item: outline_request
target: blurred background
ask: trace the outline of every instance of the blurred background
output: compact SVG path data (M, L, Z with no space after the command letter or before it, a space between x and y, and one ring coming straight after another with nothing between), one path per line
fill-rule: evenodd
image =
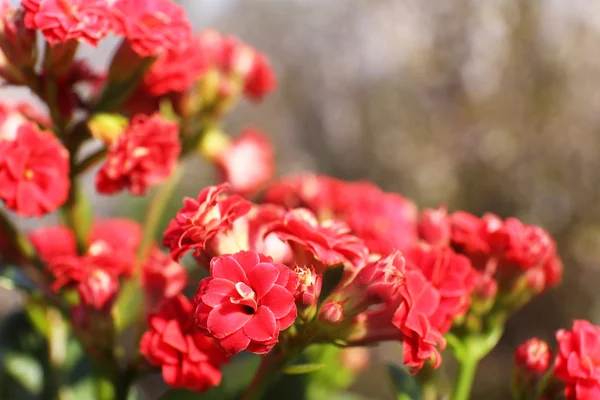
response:
M226 129L234 134L249 124L268 132L276 143L279 175L311 170L349 180L369 179L383 188L412 198L421 207L446 204L450 210L463 209L478 215L488 211L543 226L556 238L566 267L563 286L535 299L511 319L500 345L481 364L472 398L507 399L515 345L534 335L552 341L555 330L569 326L574 318L585 318L600 324L600 59L600 3L588 0L448 0L439 2L416 0L183 0L196 29L213 28L239 37L267 54L278 73L279 89L259 105L243 104L226 120ZM377 363L357 381L356 390L383 400L392 398ZM140 200L120 196L96 203L100 213L111 215L136 215ZM194 195L212 180L213 170L207 168L190 168L181 192ZM106 62L114 42L106 41L98 50L84 49L97 66ZM373 351L376 361L401 356L387 348ZM449 372L453 366L448 354L443 367Z

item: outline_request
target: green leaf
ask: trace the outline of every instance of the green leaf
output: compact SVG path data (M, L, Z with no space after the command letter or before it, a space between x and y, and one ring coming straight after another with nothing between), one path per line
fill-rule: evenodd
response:
M321 292L319 296L318 303L319 307L337 287L340 283L343 277L344 273L344 265L338 266L326 269L323 275Z
M405 369L393 364L387 364L388 374L393 385L398 400L405 400L409 399L414 400L422 400L422 391L419 384L414 377Z
M122 332L134 322L135 322L142 312L144 299L144 294L139 283L136 279L129 279L124 285L118 296L113 312L113 316L115 321L115 328L117 332Z
M47 310L45 305L42 300L42 299L31 296L27 302L25 306L25 310L29 319L31 323L36 329L39 333L46 337L48 336L49 330L49 326L46 313Z
M303 364L293 365L284 369L283 372L289 375L298 375L311 373L319 370L325 367L325 364L317 363L309 363Z
M5 371L28 391L37 394L41 393L43 389L44 372L42 367L35 358L31 356L13 352L9 352L4 355L3 360Z

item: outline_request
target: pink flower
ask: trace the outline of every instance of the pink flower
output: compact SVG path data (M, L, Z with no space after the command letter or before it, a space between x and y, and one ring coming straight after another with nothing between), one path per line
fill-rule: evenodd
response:
M600 398L600 327L596 326L585 320L575 320L572 330L561 329L556 334L558 345L558 350L555 361L554 375L566 384L565 395L568 400L592 400Z
M149 329L143 336L140 342L140 353L145 356L149 363L161 368L164 381L172 387L177 388L184 388L199 392L206 391L220 384L222 376L220 366L227 362L227 358L217 346L214 340L195 332L193 321L193 306L182 294L166 300L158 311L148 316Z
M28 237L32 244L35 248L40 259L46 262L50 262L54 258L66 256L75 256L77 253L77 248L75 238L73 233L69 228L59 225L57 226L40 228L29 233Z
M113 10L116 20L115 27L117 34L125 36L131 47L139 56L144 57L158 56L170 50L176 49L189 41L192 34L192 28L183 8L169 0L115 0L113 6Z
M349 228L341 222L330 220L319 223L313 213L307 209L294 209L285 213L282 220L272 223L266 233L276 233L280 239L290 244L297 262L301 264L313 265L320 273L328 266L359 263L367 257L367 249L362 241L357 237L351 234Z
M429 318L431 325L444 334L450 329L453 319L466 313L469 308L471 295L476 286L477 274L467 257L454 253L449 247L432 247L424 245L412 248L404 253L408 268L419 269L439 293L440 299L437 310Z
M268 137L258 130L251 128L247 128L242 133L231 145L216 157L216 161L224 181L230 183L232 190L242 195L246 196L254 193L270 180L274 174L274 154L272 145Z
M145 76L143 83L146 91L154 96L159 96L164 95L170 92L185 92L191 88L199 77L206 72L208 65L207 57L202 51L199 37L194 37L177 47L170 49L159 56Z
M29 122L20 125L14 140L0 140L0 199L3 199L7 207L24 216L34 216L38 217L55 210L66 201L70 185L69 176L69 156L67 151L51 133L46 131L40 131L33 123Z
M130 124L110 149L105 163L96 176L96 187L99 192L105 194L113 194L126 188L134 195L144 195L148 188L159 184L166 180L176 167L181 148L179 140L179 131L177 123L168 121L158 114L149 117L142 115L136 115Z
M449 218L445 207L441 207L437 209L425 209L421 214L419 221L418 227L420 239L433 246L447 246L450 244L451 230L450 218Z
M176 217L171 221L164 234L163 242L164 246L170 249L172 258L178 261L187 251L194 250L194 255L199 256L201 251L206 247L208 241L217 235L231 228L234 221L248 213L251 207L251 203L236 195L227 195L228 185L206 187L196 199L184 198L184 207L178 212Z
M181 293L187 284L187 273L183 265L171 259L169 255L164 253L157 248L153 248L142 267L142 286L149 300L150 306L157 304L163 299L173 297Z
M201 280L195 300L197 324L201 330L217 340L226 353L233 355L245 350L258 354L266 354L278 341L279 332L292 325L297 315L294 299L298 279L295 273L282 264L273 263L270 258L252 251L246 251L214 258L211 262L210 272L211 277Z
M417 370L421 368L426 360L433 360L435 368L441 364L441 356L436 346L445 347L445 341L441 333L430 323L430 319L438 308L440 300L440 294L419 270L407 270L404 277L406 282L400 289L402 300L391 321L401 332L403 336L403 342L404 364Z
M262 100L265 96L276 88L277 82L274 72L266 56L260 53L255 52L250 69L248 71L245 78L244 93L251 99L257 101Z
M48 42L53 45L71 40L77 40L95 46L107 35L111 27L112 17L109 11L109 0L21 0L25 11L25 24L28 28L40 30Z

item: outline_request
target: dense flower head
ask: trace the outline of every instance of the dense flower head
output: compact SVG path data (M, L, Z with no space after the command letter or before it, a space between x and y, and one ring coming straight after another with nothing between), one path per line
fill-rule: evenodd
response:
M147 57L158 56L168 51L176 49L189 41L192 34L192 28L183 8L170 0L115 0L113 6L113 11L115 18L115 29L116 33L125 37L133 50L141 57Z
M40 30L50 45L54 45L72 40L80 41L94 46L109 33L112 23L112 17L108 0L21 0L22 5L25 11L25 24L28 28Z
M208 69L208 60L206 55L202 51L201 37L190 37L187 41L183 42L180 46L170 49L159 56L150 69L144 76L143 84L146 92L153 96L159 96L164 95L170 92L185 92L191 88L195 82Z
M419 238L423 241L434 246L447 246L450 244L451 232L451 226L449 217L445 207L441 207L437 209L424 209L420 216L418 226Z
M0 76L10 82L19 84L24 82L24 77L21 72L22 69L34 68L36 61L36 31L29 29L25 26L24 12L20 9L12 9L9 0L4 0L0 2L0 60L3 53L6 60L0 63L6 65L0 65Z
M451 327L453 319L464 314L469 309L471 294L475 288L478 277L468 258L462 255L457 254L451 249L447 247L434 247L427 245L419 245L404 252L406 259L407 267L420 270L428 281L436 288L439 294L439 305L436 310L429 318L429 322L438 330L443 333L447 332Z
M451 238L453 246L461 253L467 255L472 261L475 267L482 270L490 256L492 251L489 240L490 233L497 229L502 225L502 221L496 216L492 214L487 214L482 218L463 211L457 211L450 215L451 227Z
M515 364L517 367L522 369L529 374L533 376L541 376L549 367L552 355L547 343L537 338L532 338L521 344L515 351Z
M219 169L222 179L230 184L233 191L246 196L254 193L269 181L274 176L274 152L271 142L268 137L258 130L253 128L247 128L225 149L217 155L215 160Z
M565 383L565 395L568 400L590 400L600 398L600 327L596 326L585 320L575 320L572 330L561 329L556 334L558 346L554 369L554 375Z
M245 350L258 354L264 354L270 351L278 341L279 333L292 325L297 315L294 296L298 283L298 277L292 270L281 264L274 263L271 258L252 251L243 251L235 254L216 257L211 261L210 276L201 281L195 299L197 324L201 331L216 339L226 353L233 355Z
M295 266L294 271L298 277L298 286L295 295L296 303L298 307L308 307L316 304L321 291L322 283L322 276L316 273L314 267L310 266Z
M150 305L159 303L161 299L175 297L187 286L187 273L183 265L171 259L169 255L163 252L157 248L153 248L142 266L142 277L141 275L142 284Z
M40 228L29 233L28 238L36 250L39 258L44 261L48 262L57 257L76 255L77 249L75 237L72 231L64 226L58 225L56 226L46 227Z
M69 176L69 153L50 132L38 129L31 121L20 125L13 140L0 140L0 197L5 203L8 208L23 216L32 217L38 217L55 210L66 201L70 185Z
M208 241L217 235L231 229L233 222L247 214L251 208L251 203L236 195L229 195L228 190L228 185L224 184L216 186L210 186L201 191L196 199L184 198L184 206L170 223L164 234L163 242L164 246L170 249L173 259L178 260L187 252L193 250L195 255L199 256L206 246Z
M419 270L408 269L404 275L404 285L400 287L401 301L393 316L392 323L402 332L404 364L417 370L421 368L427 360L432 360L435 368L441 364L441 356L437 347L445 348L445 341L441 333L431 324L430 320L439 307L440 301L440 294Z
M281 221L277 221L271 224L267 233L275 232L280 239L289 243L291 247L297 262L312 265L321 273L327 267L341 264L352 265L367 258L367 249L362 240L351 234L348 226L341 222L333 220L319 222L314 214L309 209L291 209L285 213Z
M161 368L164 381L172 387L177 388L183 388L199 392L206 391L220 384L222 376L220 366L227 362L227 358L217 346L214 340L201 334L196 331L193 320L193 305L182 295L178 295L165 301L157 312L149 315L148 320L149 330L143 334L140 344L140 353L145 356L149 363Z
M107 160L96 176L96 187L99 193L112 194L127 188L133 195L142 195L146 193L147 189L161 183L167 179L176 167L181 148L179 140L179 131L177 123L168 121L158 114L151 116L135 115L130 124L109 149Z
M417 241L417 208L413 202L395 193L386 193L374 185L368 182L347 182L326 176L318 175L301 176L286 178L272 185L265 194L265 201L286 206L290 208L305 207L313 210L320 219L335 218L345 222L351 229L354 234L363 240L371 252L382 254L388 254L396 250L402 250L411 246Z

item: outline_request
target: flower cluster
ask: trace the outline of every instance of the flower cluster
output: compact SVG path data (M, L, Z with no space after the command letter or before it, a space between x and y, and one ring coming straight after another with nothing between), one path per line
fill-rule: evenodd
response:
M548 344L536 338L531 339L522 344L517 350L515 356L516 368L513 380L513 389L516 398L523 398L534 390L541 394L543 398L552 399L565 398L569 400L590 400L599 398L600 394L600 333L600 327L596 326L585 320L575 320L571 330L563 329L556 332L557 349L552 363L552 356Z

